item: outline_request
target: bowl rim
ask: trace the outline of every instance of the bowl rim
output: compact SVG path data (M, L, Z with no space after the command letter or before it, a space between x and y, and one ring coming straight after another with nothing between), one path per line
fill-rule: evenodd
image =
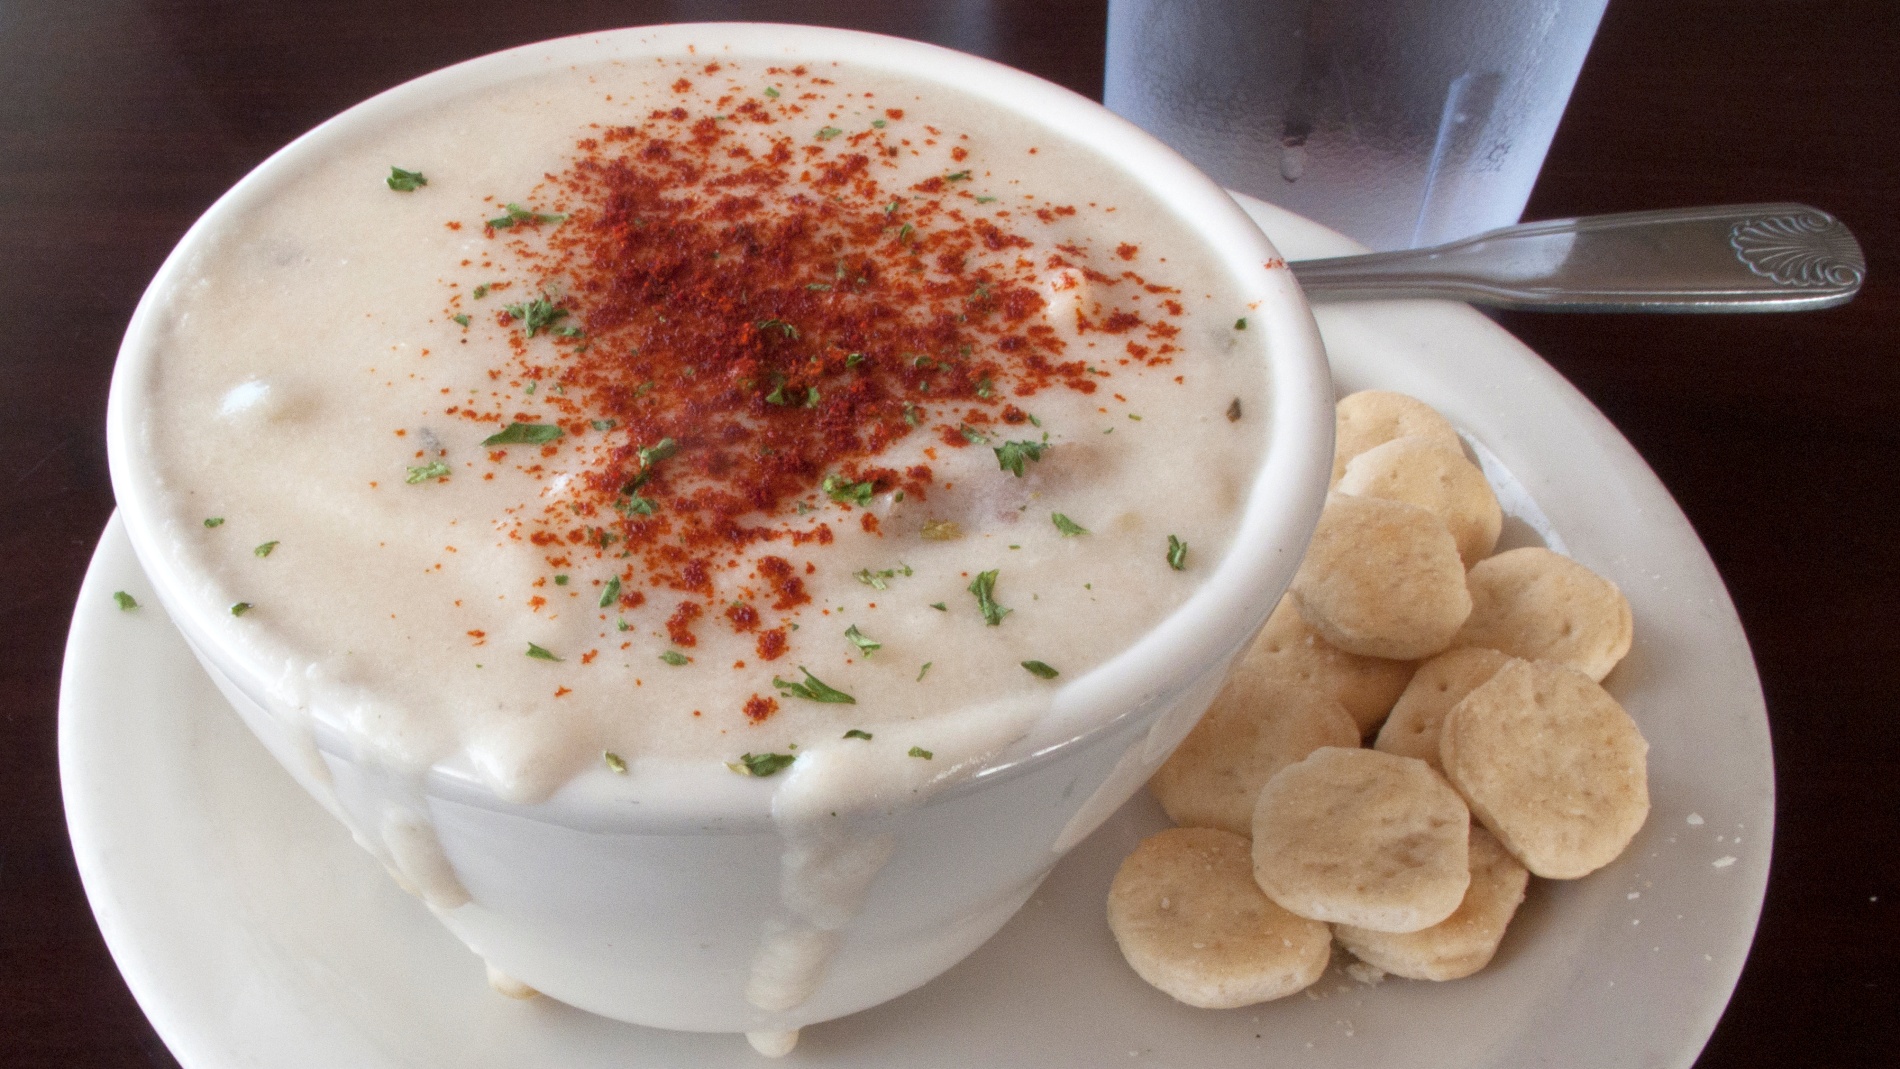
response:
M392 122L441 100L527 79L557 67L686 54L847 63L948 85L1099 153L1174 208L1177 218L1259 311L1248 323L1266 355L1270 394L1269 435L1227 552L1189 597L1130 646L1062 686L1035 727L945 794L1014 776L1168 705L1192 684L1225 667L1256 631L1292 578L1323 504L1332 458L1332 385L1322 342L1304 296L1278 252L1225 191L1156 139L1082 95L1002 64L926 43L852 30L784 24L727 22L631 27L535 42L451 65L395 86L328 119L269 156L217 200L182 236L138 302L114 366L107 412L108 460L113 486L132 543L161 601L196 650L249 696L275 694L264 667L235 655L219 636L229 624L205 599L190 596L188 577L163 547L156 468L140 444L138 400L145 396L157 360L168 295L185 281L195 258L223 225L269 195L301 167L370 125ZM571 826L714 818L754 828L768 817L775 782L722 774L686 804L672 776L618 777L599 769L582 772L542 802L509 802L451 758L424 769L427 795ZM342 727L313 709L306 712L320 749L335 759L362 763L364 754ZM696 777L723 761L676 762Z

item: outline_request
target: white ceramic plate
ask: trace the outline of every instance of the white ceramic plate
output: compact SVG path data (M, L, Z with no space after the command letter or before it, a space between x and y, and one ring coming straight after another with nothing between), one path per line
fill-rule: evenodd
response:
M1745 640L1720 578L1674 502L1623 438L1549 366L1483 317L1458 304L1396 302L1325 307L1318 312L1341 392L1374 386L1405 391L1432 403L1466 431L1504 488L1513 542L1548 540L1620 584L1634 607L1637 644L1608 681L1650 739L1651 819L1623 859L1582 882L1536 882L1494 965L1474 978L1442 985L1394 980L1368 987L1331 972L1308 996L1237 1011L1194 1011L1143 985L1121 961L1102 917L1106 887L1122 856L1166 821L1144 793L1063 862L1021 914L973 957L916 993L853 1017L809 1028L787 1063L877 1067L1245 1066L1520 1067L1550 1064L1689 1066L1725 1006L1751 941L1766 881L1773 812L1771 755L1763 699ZM69 824L81 874L104 936L137 999L186 1069L453 1066L464 1069L759 1065L741 1037L666 1033L606 1021L543 999L518 1004L490 992L481 965L273 763L227 708L161 612L115 519L105 532L75 610L61 691L60 758ZM1290 259L1353 251L1343 237L1253 201L1245 204ZM144 607L120 612L113 591L129 591Z

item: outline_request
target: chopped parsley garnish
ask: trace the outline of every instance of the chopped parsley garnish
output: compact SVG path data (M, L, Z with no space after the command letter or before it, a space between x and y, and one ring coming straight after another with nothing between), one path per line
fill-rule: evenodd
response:
M633 494L618 500L614 504L614 508L629 519L635 514L649 516L656 515L656 501L637 494Z
M471 317L466 314L457 314L451 317L451 319L466 330L472 323Z
M563 659L548 650L530 641L527 645L526 656L531 658L553 662L559 662Z
M504 306L504 310L509 316L523 324L530 339L543 331L549 331L562 319L568 316L568 310L557 306L546 295L530 301Z
M999 625L1005 616L1014 611L999 605L994 599L994 587L1000 570L991 570L979 573L968 587L969 592L975 596L980 610L989 626Z
M281 542L278 540L272 540L263 543L255 547L253 552L256 557L263 558L268 557Z
M204 528L216 528L225 523L225 517L208 517L203 522Z
M252 603L240 601L230 606L230 613L234 616L242 616L253 608Z
M887 125L886 121L882 119L874 119L871 124L875 128L883 129Z
M503 229L526 223L560 223L568 217L564 214L533 212L518 204L510 202L504 205L505 215L487 220L487 226L498 229Z
M658 462L674 456L679 451L679 446L676 440L667 436L651 447L641 447L636 451L642 468L649 467Z
M1170 567L1175 570L1184 570L1189 546L1171 533L1168 537L1169 546L1167 554L1167 560Z
M669 664L675 666L681 666L688 663L688 657L676 650L669 649L659 655L660 659Z
M827 126L816 133L817 140L828 140L837 136L843 133L841 129Z
M769 318L755 323L755 328L762 332L773 329L779 330L786 339L798 339L800 334L796 327L789 323L777 318Z
M871 481L855 482L834 473L826 476L821 485L821 489L836 502L868 507L874 492L874 485Z
M558 425L511 422L507 427L482 441L484 447L500 445L521 444L545 444L561 438L564 432Z
M981 432L965 424L959 427L960 434L966 441L972 444L987 444L989 438Z
M560 586L567 586L570 578L567 574L558 574L554 576L555 585Z
M115 591L112 596L121 611L130 611L139 608L139 604L133 596L124 591Z
M928 672L935 662L925 662L921 667L916 679L917 682L922 682Z
M913 569L907 565L901 565L897 568L874 570L867 568L861 569L854 575L860 582L879 590L888 590L888 584L884 581L900 575L908 577L914 574Z
M491 288L489 284L479 284L473 289L472 294L473 299L483 299L487 295Z
M1044 662L1037 660L1027 660L1021 662L1021 666L1037 677L1044 679L1052 679L1060 675L1058 671Z
M1058 513L1052 513L1051 518L1054 525L1064 536L1074 536L1088 533L1087 529L1074 522L1064 514Z
M608 768L615 773L623 775L628 774L628 767L623 758L611 751L603 751L603 759Z
M798 670L805 676L804 682L797 682L774 676L772 681L773 685L786 695L824 703L856 704L856 699L852 696L829 686L816 678L808 669L801 665Z
M908 752L908 756L927 760L931 759L935 756L932 751L926 750L918 746L912 746Z
M975 387L975 391L978 397L982 399L988 399L994 395L994 389L992 380L986 376L979 380Z
M847 739L859 739L867 741L871 741L874 736L870 733L859 729L851 729L844 733L842 738Z
M971 173L968 169L967 170L951 173L945 176L945 180L950 182L966 180L970 179Z
M955 540L961 536L960 526L956 522L947 520L928 520L921 526L920 537L926 540L939 541Z
M1039 461L1043 452L1048 446L1044 443L1025 441L1009 441L998 447L993 447L1001 470L1009 471L1019 478L1024 474L1024 460Z
M757 754L745 753L736 765L731 766L736 770L755 777L768 777L791 765L796 759L796 755L772 753Z
M631 630L631 626L626 622L624 618L616 618L616 630L620 632L626 632Z
M976 203L990 203L999 199L994 196L977 196L975 199Z
M392 166L390 175L386 178L386 183L389 189L400 192L412 192L422 186L427 185L427 178L420 172L407 171L401 168Z
M1247 321L1245 317L1242 317L1236 320L1234 327L1235 330L1243 330L1247 329Z
M917 427L921 423L918 415L919 409L914 403L906 402L903 409L903 418L908 425L912 427Z
M435 460L424 466L408 466L406 480L407 484L419 484L435 478L448 477L452 471L446 462L439 460Z
M859 366L864 360L864 356L862 352L854 352L847 354L845 360L845 365L847 368Z
M808 283L805 288L809 291L828 291L832 289L832 285L827 283Z
M598 601L598 608L609 608L617 603L621 590L621 578L616 575L611 577L605 586Z
M1242 410L1240 398L1236 397L1230 403L1226 411L1226 418L1231 422L1239 421L1242 417Z
M931 603L930 607L939 611L947 612L947 604L943 602L938 602L936 603Z
M780 94L778 90L768 86L763 92L766 97L773 99L779 98Z
M592 429L598 432L605 432L614 429L617 425L617 421L613 419L597 419L589 421Z
M868 657L871 654L882 647L880 643L866 636L853 624L846 629L845 637Z

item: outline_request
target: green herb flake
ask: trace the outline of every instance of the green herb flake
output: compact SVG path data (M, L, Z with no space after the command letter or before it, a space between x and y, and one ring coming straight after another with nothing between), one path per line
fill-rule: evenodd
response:
M533 212L518 204L511 202L504 205L505 215L486 220L486 226L497 229L504 229L523 224L536 223L560 223L568 217L564 214Z
M823 141L832 139L844 133L841 129L827 126L818 131L816 135L816 139Z
M766 87L763 92L766 97L773 99L776 99L781 95L777 89L770 87Z
M609 608L616 604L619 598L621 590L621 578L615 574L606 584L598 601L598 608Z
M526 656L531 658L553 662L559 662L563 659L548 650L530 641L527 645Z
M994 590L999 570L990 570L978 574L967 589L976 597L981 612L989 626L997 626L1013 610L1002 607L994 599Z
M1087 529L1076 523L1064 514L1058 513L1051 513L1051 521L1063 536L1075 536L1089 533Z
M965 424L959 427L960 434L966 441L972 444L987 444L989 438L981 432Z
M845 360L845 365L847 368L859 366L865 360L863 352L854 352L847 354Z
M558 574L554 576L555 585L560 586L565 586L569 584L570 576L565 574Z
M896 569L886 569L874 571L868 568L864 568L855 573L855 577L862 583L878 590L888 590L888 585L885 580L895 577L898 573Z
M679 446L676 440L670 437L665 437L653 446L638 449L637 454L642 468L647 468L660 461L671 458L679 452Z
M873 119L871 125L875 128L881 129L887 126L885 119Z
M544 331L551 331L559 321L569 315L568 309L559 307L545 295L530 301L504 306L504 311L512 318L522 323L531 339Z
M1238 331L1247 329L1247 321L1245 317L1238 318L1234 325L1234 329Z
M871 733L858 729L851 729L844 733L842 738L847 739L860 739L866 741L870 741L874 738Z
M1138 415L1140 414L1128 413L1127 418L1132 421L1142 421L1142 416Z
M939 611L947 612L947 605L943 602L938 602L936 603L931 603L930 607Z
M632 630L631 625L628 624L624 618L616 618L616 630L623 633Z
M1240 398L1236 397L1230 403L1226 410L1226 417L1229 422L1238 422L1242 417L1242 410Z
M821 485L821 490L836 502L868 507L874 492L874 485L871 481L855 482L834 473L826 476Z
M755 322L755 328L762 332L774 329L779 330L786 339L799 339L800 333L796 327L789 323L777 318L770 318Z
M281 544L279 540L272 540L262 543L254 548L254 555L259 558L269 557L276 547Z
M926 750L918 746L912 746L908 752L908 756L927 760L931 759L935 756L932 751Z
M590 426L597 432L605 432L613 430L617 425L617 421L613 419L596 419L590 421Z
M628 767L624 759L612 751L603 751L603 759L607 767L613 772L620 775L627 775Z
M424 466L407 466L406 484L419 484L433 479L451 476L451 469L445 461L435 460Z
M485 447L518 444L545 444L561 438L564 432L559 426L551 424L531 424L516 422L511 422L507 427L483 440L481 444Z
M668 649L660 654L659 658L669 665L676 666L683 666L689 662L689 658L678 650Z
M491 288L489 284L479 284L473 289L472 294L473 299L479 300L485 298Z
M845 637L868 657L877 650L882 648L882 644L866 636L865 636L854 623L845 630Z
M1043 443L1027 441L1009 441L998 447L993 447L1001 470L1008 471L1018 477L1022 477L1024 473L1024 460L1039 461L1043 452L1049 447Z
M921 526L920 537L926 540L937 541L948 541L960 538L962 533L959 525L955 521L945 520L928 520Z
M385 180L389 189L400 192L412 192L419 188L428 184L426 177L419 171L408 171L401 168L392 166L390 174Z
M655 500L635 494L615 501L614 508L624 516L631 518L635 515L651 516L656 514L657 508Z
M964 170L945 175L945 180L949 182L968 180L971 176L970 170Z
M217 528L225 523L225 517L209 517L203 520L203 526L208 529Z
M919 409L914 403L906 402L903 409L903 417L906 424L914 428L920 425Z
M975 387L975 392L978 397L982 399L988 399L994 396L995 391L992 380L986 376L978 381Z
M470 316L466 314L456 314L450 318L465 330L470 327L472 321Z
M242 616L253 608L252 603L240 601L231 605L229 611L235 617Z
M1185 569L1189 545L1171 533L1168 537L1169 546L1167 554L1167 560L1170 567L1178 571Z
M925 662L921 667L916 679L917 682L922 682L928 672L935 662Z
M111 595L121 611L131 611L139 608L139 604L133 596L124 591L116 591Z
M1045 680L1056 678L1059 674L1058 670L1039 660L1025 660L1020 665L1034 675Z
M994 196L975 196L975 202L980 204L991 203L997 200L998 198Z
M802 683L783 679L774 675L772 684L784 694L818 702L840 704L856 704L856 699L852 696L829 686L818 679L806 668L800 664L799 671L806 677Z
M737 764L730 766L744 774L761 778L768 777L791 765L796 759L796 755L772 753L757 754L745 753Z

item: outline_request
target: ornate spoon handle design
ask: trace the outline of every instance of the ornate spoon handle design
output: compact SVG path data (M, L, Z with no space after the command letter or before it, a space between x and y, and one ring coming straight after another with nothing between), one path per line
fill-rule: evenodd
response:
M1866 262L1857 241L1841 222L1826 212L1801 204L1764 204L1642 212L1542 221L1498 229L1455 242L1423 249L1293 262L1291 268L1313 301L1412 298L1441 298L1510 308L1577 311L1668 312L1751 312L1819 309L1845 303L1860 289Z

